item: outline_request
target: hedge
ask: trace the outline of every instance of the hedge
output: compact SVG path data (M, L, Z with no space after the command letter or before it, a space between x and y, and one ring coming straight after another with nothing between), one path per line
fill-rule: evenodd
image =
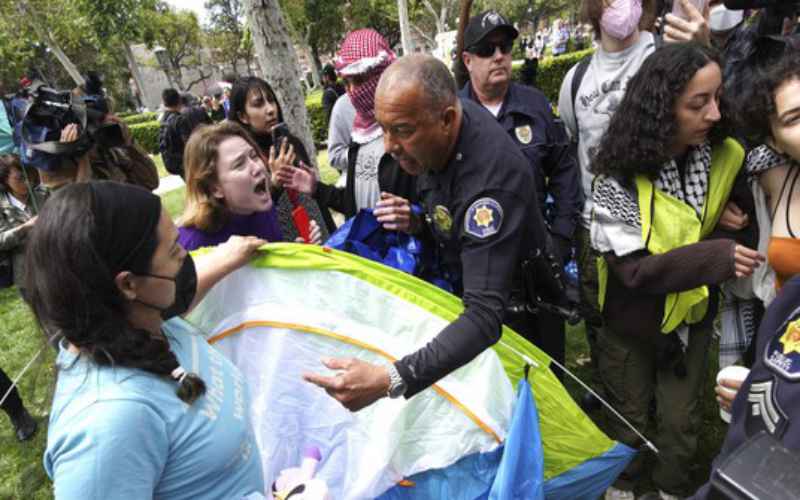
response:
M536 85L546 96L553 106L557 105L561 84L567 72L584 57L592 53L593 49L588 49L583 51L568 53L561 56L544 58L539 64L536 81ZM305 102L315 142L319 144L327 141L327 122L321 100L322 96L322 91L315 91L307 96ZM512 69L512 78L519 81L522 64L515 64Z
M126 124L131 125L157 120L157 112L145 112L137 114L122 117L122 119Z
M160 122L156 120L152 120L146 122L133 124L129 127L134 140L149 153L154 154L159 154L159 143L158 139L160 126Z

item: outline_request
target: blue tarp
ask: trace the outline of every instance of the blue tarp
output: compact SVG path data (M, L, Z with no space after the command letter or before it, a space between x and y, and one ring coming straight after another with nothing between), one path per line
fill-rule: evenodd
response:
M410 484L406 486L398 485L381 496L378 500L424 500L428 499L467 500L596 500L608 488L636 454L636 450L618 443L606 452L548 480L543 480L543 452L539 430L537 409L527 381L524 377L517 386L518 396L515 406L510 429L504 445L489 453L473 454L463 458L451 466L443 469L427 471L408 478Z

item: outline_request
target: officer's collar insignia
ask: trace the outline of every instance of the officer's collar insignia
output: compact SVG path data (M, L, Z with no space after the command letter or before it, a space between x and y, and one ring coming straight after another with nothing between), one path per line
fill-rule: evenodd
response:
M449 234L452 227L452 218L449 211L445 206L441 205L437 205L434 209L433 220L436 227L441 233Z
M784 323L772 337L765 350L764 357L766 366L780 375L791 380L800 380L800 318L796 317Z
M753 382L750 387L747 397L748 405L748 411L745 417L745 425L747 434L752 435L762 430L766 430L773 435L779 435L783 433L787 419L787 415L780 406L775 395L776 389L775 381L772 378L762 382Z
M481 239L486 238L495 234L499 231L502 225L503 217L503 211L501 206L496 200L487 197L481 198L472 203L466 212L464 224L466 233Z
M528 125L520 126L515 128L515 135L519 142L526 145L531 143L533 136L532 130L529 124Z

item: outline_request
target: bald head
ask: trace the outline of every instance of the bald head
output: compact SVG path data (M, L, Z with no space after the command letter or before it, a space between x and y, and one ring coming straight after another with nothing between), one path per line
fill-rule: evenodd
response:
M382 93L389 95L400 93L413 89L421 101L419 104L430 112L436 112L456 104L457 100L457 88L454 80L448 68L438 59L432 56L421 54L414 54L398 59L385 70L379 82L376 92L376 96Z

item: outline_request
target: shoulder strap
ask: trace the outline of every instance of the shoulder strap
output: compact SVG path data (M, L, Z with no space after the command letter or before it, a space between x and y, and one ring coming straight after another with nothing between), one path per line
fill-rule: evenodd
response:
M573 109L573 114L575 117L575 105L577 94L583 79L591 61L593 54L589 54L579 61L572 79L571 86L571 101ZM577 116L576 121L577 123Z

